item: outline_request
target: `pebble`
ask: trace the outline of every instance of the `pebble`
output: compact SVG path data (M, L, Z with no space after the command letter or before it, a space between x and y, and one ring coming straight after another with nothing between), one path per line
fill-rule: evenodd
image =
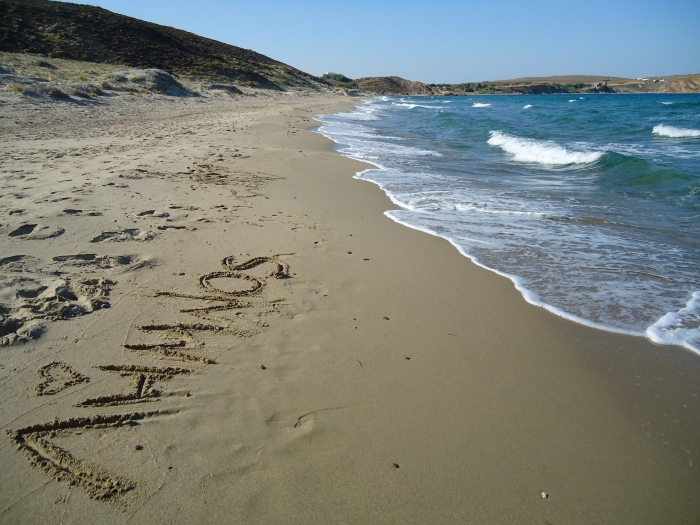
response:
M542 492L541 495L542 499L547 499L548 497L548 493L544 492Z

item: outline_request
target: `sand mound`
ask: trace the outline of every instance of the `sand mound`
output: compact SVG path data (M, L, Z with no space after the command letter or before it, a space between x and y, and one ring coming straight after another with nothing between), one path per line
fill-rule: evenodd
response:
M156 93L173 96L189 96L193 94L174 77L170 74L159 69L130 69L128 70L118 70L114 72L115 77L122 77L119 79L125 79L146 89L146 91Z

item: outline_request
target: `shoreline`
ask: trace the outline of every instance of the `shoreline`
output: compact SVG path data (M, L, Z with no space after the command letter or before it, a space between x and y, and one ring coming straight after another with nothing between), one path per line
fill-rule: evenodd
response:
M543 300L537 292L527 287L525 279L520 275L495 268L482 263L476 255L472 255L456 241L448 236L402 219L390 210L384 213L391 220L410 228L445 239L465 257L475 264L510 280L526 302L539 307L568 320L598 330L635 337L644 338L656 344L664 346L678 346L692 353L700 355L700 349L689 340L665 333L660 329L668 325L668 319L675 319L681 311L686 311L693 308L697 302L697 294L691 293L684 303L675 310L671 310L658 315L657 319L648 321L646 326L635 329L619 327L590 319L569 312L550 301ZM394 206L401 210L415 211L400 201L381 181L381 176L373 178L371 172L376 171L381 172L390 168L370 162L373 167L356 174L355 178L371 182L379 187L388 197ZM362 162L369 162L362 159L362 153L353 152L343 149L343 144L333 132L325 133L322 127L334 124L332 118L330 122L319 120L322 125L312 131L320 134L333 141L338 152L349 158ZM653 133L658 134L657 128L662 126L654 126Z
M310 131L314 116L357 105L350 99L278 98L231 103L167 101L174 111L161 110L158 102L117 125L108 111L99 126L115 136L91 138L80 121L37 151L42 142L21 137L2 148L3 163L38 175L39 190L16 188L32 201L57 190L66 204L37 204L38 212L67 230L62 236L34 241L4 237L3 253L48 258L90 251L147 263L121 269L87 268L87 277L103 275L116 282L108 297L112 307L51 324L41 339L3 348L0 400L2 428L12 430L47 421L91 414L161 411L133 427L66 432L59 443L76 458L133 481L135 488L113 503L98 501L32 467L7 439L0 441L3 468L0 516L9 522L33 522L62 514L67 522L98 517L103 523L138 521L276 523L428 523L579 522L692 523L700 510L698 460L700 362L688 351L581 326L526 303L509 281L468 261L445 240L407 228L384 215L395 206L382 190L352 178L364 165L333 151L333 142ZM202 305L184 296L202 294L196 278L205 288L237 293L250 287L222 284L219 261L233 254L237 265L258 257L274 257L289 265L287 280L270 277L266 265L243 271L266 282L259 304L232 317L235 327L243 322L251 337L190 332L184 349L216 361L206 365L172 360L121 346L154 341L137 327L166 322L193 322L182 310ZM161 382L158 401L87 409L73 406L87 398L128 390L128 379L94 366L132 365L187 368L190 372ZM34 395L37 368L59 359L90 379L46 399ZM117 228L155 232L153 240L91 241ZM104 216L80 216L52 215L52 207L101 211ZM1 222L14 228L15 215L4 214ZM76 183L66 187L61 170ZM183 297L157 296L163 289Z

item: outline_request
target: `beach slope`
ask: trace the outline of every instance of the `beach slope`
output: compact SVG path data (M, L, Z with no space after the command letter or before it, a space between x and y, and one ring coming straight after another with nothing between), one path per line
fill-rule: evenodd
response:
M23 99L0 105L0 268L4 345L0 349L0 426L8 433L0 442L0 522L127 523L696 523L699 514L700 359L688 351L579 326L526 303L508 280L474 265L444 240L398 225L383 214L394 206L376 186L352 178L367 166L337 154L328 140L312 132L314 115L347 110L358 102L332 94L284 93L273 96L176 98L157 95L112 98L93 105Z

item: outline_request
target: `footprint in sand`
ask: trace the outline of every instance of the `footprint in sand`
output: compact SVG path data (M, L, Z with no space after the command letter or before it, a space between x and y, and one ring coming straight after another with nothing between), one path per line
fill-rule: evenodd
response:
M103 232L90 241L92 243L97 243L105 241L117 242L132 241L151 241L156 235L154 232L137 229L124 229L126 230L111 231Z
M8 234L11 237L18 237L29 240L42 240L57 237L61 235L65 232L65 229L57 226L52 226L37 224L25 224L12 231Z
M151 258L147 257L132 255L113 256L109 255L100 255L91 253L78 254L53 257L53 261L62 265L82 268L99 269L110 269L133 270L148 266L152 266L154 262Z
M192 231L196 230L196 228L182 225L160 225L156 227L158 228L156 229L164 231L169 229L182 230L188 230Z
M174 210L192 211L196 211L200 209L199 207L190 205L191 206L185 206L173 204L172 204L168 206L169 209Z
M170 216L170 214L166 212L162 211L154 210L146 210L141 212L133 214L140 218L166 218Z
M64 214L74 216L101 216L102 214L101 212L93 211L86 211L79 209L64 209L63 212Z
M0 346L4 346L23 343L39 338L45 330L45 321L63 320L87 314L99 309L108 308L110 304L107 299L113 283L105 279L64 279L46 275L28 277L24 275L0 275Z
M16 256L11 256L0 259L0 271L7 272L28 272L37 271L41 264L41 260L35 257L27 255L14 255Z

